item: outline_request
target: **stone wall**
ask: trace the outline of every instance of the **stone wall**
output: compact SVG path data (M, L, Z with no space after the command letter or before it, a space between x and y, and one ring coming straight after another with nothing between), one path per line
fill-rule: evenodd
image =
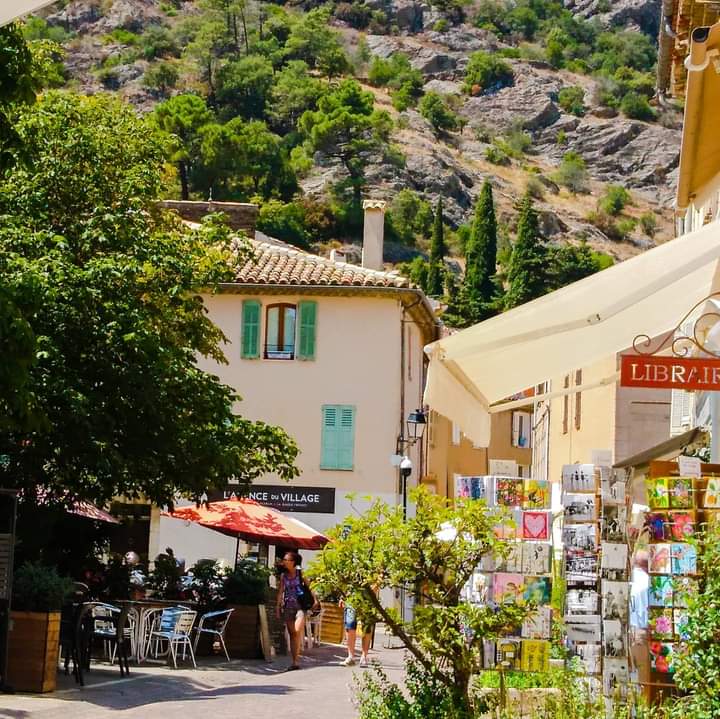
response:
M192 222L200 222L203 217L209 214L222 212L227 216L230 226L235 230L242 230L254 238L258 209L256 205L248 203L204 201L183 201L167 200L159 203L164 208L177 212L182 219Z

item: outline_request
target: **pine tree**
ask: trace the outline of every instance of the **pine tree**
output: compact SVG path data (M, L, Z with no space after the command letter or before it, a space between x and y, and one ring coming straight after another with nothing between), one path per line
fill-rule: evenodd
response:
M434 218L429 261L429 267L427 281L427 294L434 297L441 297L443 294L445 274L444 259L447 251L444 239L443 220L442 197L438 199L436 211Z
M513 246L507 274L508 288L504 300L505 309L510 309L530 301L545 294L549 288L549 281L546 258L547 252L540 235L538 217L533 207L531 195L526 194L521 204L517 238Z

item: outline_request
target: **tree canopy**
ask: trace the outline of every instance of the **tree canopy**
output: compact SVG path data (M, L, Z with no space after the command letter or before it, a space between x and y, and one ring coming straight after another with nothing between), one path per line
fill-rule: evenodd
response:
M445 275L445 264L444 262L447 251L444 236L442 197L439 197L437 202L436 211L434 216L429 258L429 264L427 276L427 293L434 297L439 297L443 295Z

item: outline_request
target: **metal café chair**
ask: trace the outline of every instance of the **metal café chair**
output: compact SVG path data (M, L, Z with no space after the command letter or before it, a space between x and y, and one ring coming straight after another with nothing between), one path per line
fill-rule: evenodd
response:
M182 645L183 651L182 659L186 657L186 649L189 650L193 666L197 668L192 644L190 637L197 612L192 610L172 608L163 610L160 619L159 627L150 633L150 641L155 647L155 656L159 656L159 645L162 641L167 642L169 652L172 658L174 667L177 668L177 657L179 646Z
M217 638L228 660L230 659L224 640L224 634L231 615L234 609L229 609L225 610L219 610L206 613L201 616L198 624L195 630L195 638L193 647L193 651L197 654L197 647L202 633L206 634Z

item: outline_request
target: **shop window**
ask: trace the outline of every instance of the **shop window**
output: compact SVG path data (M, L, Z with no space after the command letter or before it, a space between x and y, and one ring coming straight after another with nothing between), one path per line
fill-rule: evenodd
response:
M512 436L511 440L512 446L520 448L529 448L531 445L530 435L531 431L531 414L527 412L516 411L512 413Z

